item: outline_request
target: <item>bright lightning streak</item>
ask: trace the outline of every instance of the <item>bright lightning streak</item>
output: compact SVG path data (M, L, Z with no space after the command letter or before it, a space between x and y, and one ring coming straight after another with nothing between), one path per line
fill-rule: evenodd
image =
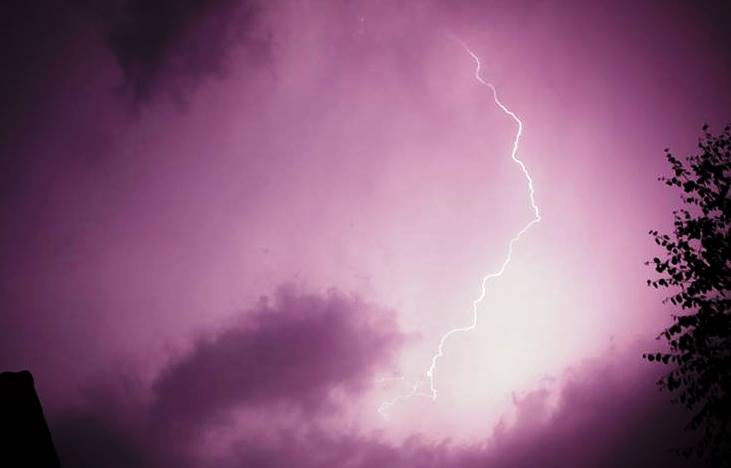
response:
M502 103L493 84L484 80L480 75L481 65L479 58L462 40L455 38L475 62L475 79L480 83L491 90L494 102L500 109L516 123L517 128L512 147L511 158L515 163L519 165L527 181L529 192L529 197L534 216L510 241L505 259L498 270L483 277L481 283L481 294L473 301L472 314L472 322L469 326L455 328L448 331L441 337L437 352L433 355L430 366L426 371L432 399L437 400L437 391L435 385L435 373L438 361L444 354L444 347L448 337L461 332L467 332L477 328L478 308L480 304L486 297L487 285L490 280L502 276L512 259L514 244L534 225L541 221L540 211L535 201L535 191L533 181L524 162L517 157L520 140L523 130L523 124L519 117Z
M380 379L379 382L383 382L386 380L396 380L409 385L410 391L407 393L399 395L390 400L382 402L378 409L379 414L385 419L388 419L388 410L398 403L416 396L429 397L432 395L418 391L420 386L421 388L423 382L418 381L416 382L408 382L405 377L401 376L401 377L389 379Z
M540 210L536 203L534 184L525 164L517 156L519 145L523 130L523 124L519 117L506 106L502 102L499 98L495 86L481 77L481 63L478 56L458 37L450 36L462 46L475 62L475 71L474 76L477 81L491 90L493 100L500 109L516 123L517 127L511 151L511 158L521 169L528 184L530 205L535 216L509 241L506 257L498 270L483 277L481 283L481 291L478 297L472 302L472 323L467 326L454 328L446 332L440 339L437 352L433 355L430 366L426 371L426 376L429 383L429 394L418 390L425 383L421 380L409 384L411 390L407 393L398 396L381 404L378 411L383 417L387 418L387 411L397 403L416 396L437 398L437 390L435 384L435 374L438 360L444 356L444 347L448 338L458 333L471 331L476 328L477 324L479 306L485 298L487 293L487 285L490 280L502 276L511 261L515 243L535 224L541 222ZM401 376L400 381L407 383L406 379Z
M523 123L517 115L502 103L493 84L482 79L480 75L480 59L462 40L455 38L475 62L475 79L481 84L488 87L492 93L492 99L501 110L514 121L517 127L513 141L513 147L509 157L519 166L528 183L528 192L534 216L508 243L508 252L500 268L496 272L486 275L482 278L480 295L472 303L472 323L464 327L454 328L445 333L439 341L439 346L431 361L431 365L426 372L432 399L437 400L437 390L434 384L434 377L437 367L437 362L444 354L444 345L449 337L455 334L474 330L477 325L477 312L480 304L487 294L487 284L491 279L501 277L513 258L513 248L516 242L534 225L541 221L541 215L536 202L533 181L524 163L517 157L520 138L523 134Z

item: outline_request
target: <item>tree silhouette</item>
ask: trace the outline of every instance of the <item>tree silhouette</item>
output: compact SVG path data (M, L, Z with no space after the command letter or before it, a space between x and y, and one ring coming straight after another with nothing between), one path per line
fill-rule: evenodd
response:
M658 179L667 185L680 189L684 208L674 211L674 229L671 235L650 231L656 243L665 249L663 258L657 257L645 263L653 266L659 276L648 281L649 286L668 289L669 295L663 302L670 302L679 309L670 326L657 337L667 342L666 351L642 355L645 359L671 366L671 371L658 381L661 388L675 393L674 401L680 402L692 412L689 428L700 431L697 445L680 451L686 457L694 455L704 458L711 467L731 467L731 320L729 290L731 283L731 246L729 242L729 220L731 213L729 190L731 175L731 127L727 126L719 135L712 135L704 124L698 152L682 161L666 149L666 156L674 175Z

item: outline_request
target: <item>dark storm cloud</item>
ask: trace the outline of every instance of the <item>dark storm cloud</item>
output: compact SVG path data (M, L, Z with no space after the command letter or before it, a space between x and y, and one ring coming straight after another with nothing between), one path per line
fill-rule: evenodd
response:
M669 404L669 394L659 392L654 383L658 377L657 369L652 369L638 359L643 348L634 346L620 353L613 352L568 371L557 401L552 402L547 391L539 390L516 399L517 419L515 426L502 433L499 426L495 434L493 449L487 458L488 466L499 467L526 468L536 466L536 460L541 460L541 466L559 468L568 466L602 468L618 467L637 468L654 466L673 467L691 466L675 455L674 450L688 444L692 435L683 431L688 418L681 408ZM558 411L553 411L554 406L558 404Z
M200 340L191 353L162 371L154 386L157 397L153 410L155 416L167 421L183 422L199 426L215 415L243 403L247 405L283 405L310 413L324 410L331 406L329 392L334 388L340 388L351 394L366 388L373 370L389 362L401 339L394 322L359 300L333 293L325 297L314 295L300 295L285 291L281 291L274 306L263 303L259 309L247 316L245 326L227 330L213 338Z
M160 372L153 385L151 398L145 398L139 384L130 379L120 381L101 379L87 392L84 405L63 411L51 417L55 437L66 466L186 466L186 460L178 460L180 444L204 433L214 419L234 409L248 408L257 411L283 412L309 418L336 410L337 404L330 396L334 390L354 397L368 387L376 370L387 366L403 340L390 313L378 310L358 299L332 292L324 296L297 293L283 288L272 306L263 301L258 308L245 315L242 323L196 343L193 349Z
M105 37L124 74L126 85L135 100L148 99L166 79L175 82L175 93L203 78L222 72L226 56L232 46L251 39L250 31L260 7L254 0L129 0L122 2L112 2L106 9L97 7L107 23ZM258 43L259 53L265 52L266 45L263 41Z
M38 111L49 91L54 90L53 79L74 68L74 63L98 59L92 56L74 57L73 49L98 47L111 53L120 67L123 78L122 86L135 102L145 101L162 91L181 96L207 78L225 72L227 55L237 46L245 46L253 63L261 63L268 55L268 35L253 33L263 6L257 0L80 0L69 2L30 2L11 0L0 4L0 55L3 73L0 77L0 94L3 104L0 114L1 131L19 120L18 113ZM121 83L109 83L110 89Z
M317 423L330 412L308 400L316 397L327 398L328 390L340 386L358 388L378 364L386 361L399 339L391 325L364 326L358 322L364 304L339 297L291 296L272 309L261 307L246 326L234 328L196 346L195 350L172 365L158 377L151 404L143 404L139 385L132 381L108 382L87 395L85 406L51 416L50 422L65 467L148 467L161 466L202 467L287 467L322 468L335 466L411 468L535 468L538 459L541 467L642 468L657 466L676 468L697 466L676 456L671 450L689 442L689 436L681 431L687 416L652 385L658 373L643 363L635 352L610 353L566 372L556 399L545 389L515 397L517 419L509 425L499 425L483 443L464 445L427 441L417 435L396 446L371 435L325 429ZM225 452L212 457L183 449L197 425L200 437L211 424L208 418L242 406L255 406L262 416L255 425L237 435ZM283 424L273 422L282 404L295 408L311 408ZM306 344L312 339L330 346L332 356L326 358ZM255 342L257 348L279 349L272 358L249 352ZM182 422L192 427L182 439L176 429ZM313 375L305 378L299 368L307 368ZM378 341L385 346L371 348ZM247 376L259 372L259 378Z
M0 78L0 217L4 222L0 238L3 260L0 270L0 360L5 368L32 368L51 396L112 357L147 343L144 335L163 341L189 327L179 307L197 294L239 302L239 282L227 289L209 287L213 282L246 281L231 264L247 262L266 273L260 262L236 255L249 238L236 235L256 226L262 215L280 208L265 192L247 191L240 205L231 201L242 185L273 185L289 209L300 192L289 190L287 177L275 185L281 161L263 145L230 149L188 138L189 153L145 140L149 130L175 141L191 127L172 122L131 132L116 112L122 101L110 91L122 84L137 104L151 103L156 96L183 93L225 70L231 48L242 43L265 55L266 43L257 27L260 10L247 1L92 0L65 2L0 1L0 48L3 70ZM540 390L517 398L518 424L498 432L491 447L457 447L415 439L397 446L369 436L318 428L315 423L339 412L338 392L356 396L378 367L387 364L400 339L393 325L360 322L373 313L365 304L340 296L294 295L254 310L245 323L194 343L190 351L166 365L148 388L135 380L120 379L114 370L99 378L77 406L58 401L49 421L65 467L225 467L245 466L356 467L608 467L685 466L667 450L684 442L677 436L684 420L651 385L657 375L641 367L640 350L620 359L612 355L577 370L558 395L559 411L553 414L550 394ZM261 432L239 434L230 451L213 460L189 452L206 444L186 444L239 411L254 413L248 423L260 425ZM272 224L268 232L292 229L285 245L322 247L311 256L338 256L329 239L313 228L315 243L300 244L299 223ZM567 18L567 31L593 27L568 4L544 6ZM696 20L689 29L705 31L721 51L729 29ZM589 63L603 57L583 35L571 43L585 43L593 52L591 60L568 62L567 73L581 77ZM302 147L297 126L292 132L262 133L262 139L286 142L286 152ZM624 88L626 77L616 80L623 93L592 96L587 108L608 102L632 103ZM626 1L627 9L608 14L650 26L655 16L637 13L637 4ZM273 161L263 170L230 162L263 147L257 161ZM233 113L205 114L204 134L233 120ZM327 127L314 143L335 139L348 126ZM309 112L291 114L275 104L267 112L307 121ZM119 158L119 164L95 166L79 160L87 158ZM535 42L521 22L502 22L528 38L521 46ZM485 18L501 14L493 3L463 2L488 11ZM628 35L622 28L605 31L612 45ZM529 48L516 55L529 64L541 53ZM293 166L303 178L327 169ZM577 159L594 165L585 148L575 148ZM117 147L105 139L106 130L122 136ZM292 412L291 421L272 423L283 410ZM705 69L703 60L687 64L686 72ZM617 54L620 73L632 51ZM574 114L566 127L584 133ZM290 62L318 60L298 52ZM652 101L638 100L636 109L653 109ZM204 284L193 295L180 292L193 284ZM393 17L408 23L413 19L395 9ZM579 108L579 99L566 101L571 113ZM490 29L476 19L465 28ZM221 310L209 303L188 310ZM378 23L368 18L364 28L377 31ZM332 213L319 204L307 213ZM606 134L619 142L626 137L620 131ZM556 122L570 114L551 109ZM250 198L262 211L245 211ZM333 115L358 123L347 111ZM321 179L313 179L306 187L326 186ZM195 272L195 278L180 278L179 271ZM176 332L157 337L156 332L177 327ZM663 27L657 34L672 35L675 28ZM499 54L499 41L484 47ZM413 294L416 282L397 293ZM416 34L413 27L404 27L403 37ZM380 96L379 81L367 91ZM716 22L725 26L728 16L716 15ZM616 226L626 218L607 215ZM318 80L327 91L334 89L327 80ZM234 243L218 235L233 232ZM578 80L561 85L573 91ZM536 141L536 147L563 137ZM308 17L301 27L313 27L313 19ZM661 107L670 115L681 107ZM237 94L244 86L238 82L231 85ZM607 197L617 197L615 182ZM536 116L532 129L544 125ZM609 129L617 122L601 119ZM313 118L307 132L321 121ZM671 122L667 130L682 132ZM392 175L414 177L405 171Z
M265 64L269 56L269 36L257 21L264 7L256 0L80 0L64 2L9 0L0 3L0 205L15 191L27 185L24 176L39 171L36 166L50 160L79 160L106 157L109 148L94 144L103 139L104 125L120 125L124 123L98 115L103 112L119 117L159 96L172 97L176 103L185 102L189 94L208 79L226 74L228 55L235 50L243 50L248 64L253 67ZM58 155L66 149L69 155Z
M690 468L700 464L677 457L673 449L687 444L692 436L681 432L687 417L680 408L669 405L667 394L660 394L653 384L657 373L641 362L634 350L619 355L611 353L570 370L556 400L549 398L550 392L540 389L516 399L517 421L508 427L497 427L492 437L483 444L457 446L447 443L430 443L414 438L399 446L390 445L371 438L311 431L304 434L282 431L275 437L256 437L241 441L237 444L226 466L276 467L292 464L305 467L350 466L361 468L380 466L400 468L415 467L438 468L566 468L645 468L649 467Z

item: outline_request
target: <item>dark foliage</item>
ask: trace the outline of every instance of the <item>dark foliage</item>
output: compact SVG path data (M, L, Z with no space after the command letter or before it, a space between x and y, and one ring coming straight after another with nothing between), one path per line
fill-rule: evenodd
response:
M658 338L668 341L666 351L644 355L645 359L671 366L671 370L658 382L661 388L676 393L676 400L693 412L689 428L700 432L697 446L680 451L685 456L695 455L705 459L711 467L731 467L731 319L729 291L731 283L731 246L729 242L729 219L731 215L729 188L731 177L731 128L727 126L719 135L710 134L707 124L700 139L698 154L689 156L683 162L666 149L666 156L674 175L660 178L667 186L678 188L682 191L683 208L674 211L674 229L671 235L650 231L656 243L665 249L663 258L656 257L646 264L653 266L659 276L647 283L654 288L666 288L670 294L665 300L680 309L672 323Z

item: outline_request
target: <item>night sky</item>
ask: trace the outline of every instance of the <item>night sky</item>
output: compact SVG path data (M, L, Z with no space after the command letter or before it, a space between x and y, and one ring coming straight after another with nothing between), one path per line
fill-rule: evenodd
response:
M491 467L692 467L671 452L694 438L683 431L688 415L654 384L666 369L640 359L663 345L655 339L674 311L646 282L653 272L642 263L659 252L647 230L670 228L679 197L656 179L667 171L663 148L685 155L695 149L703 123L718 131L731 121L731 10L720 1L500 1L78 0L63 2L8 0L0 6L0 370L31 369L64 467ZM491 280L477 309L477 327L447 339L433 379L438 397L433 400L425 373L446 331L469 325L483 276L501 269L511 240L533 217L526 176L511 158L517 123L496 104L490 89L475 79L475 63L460 41L480 58L482 79L494 85L500 100L524 125L516 154L531 175L542 220L523 233L502 276Z

